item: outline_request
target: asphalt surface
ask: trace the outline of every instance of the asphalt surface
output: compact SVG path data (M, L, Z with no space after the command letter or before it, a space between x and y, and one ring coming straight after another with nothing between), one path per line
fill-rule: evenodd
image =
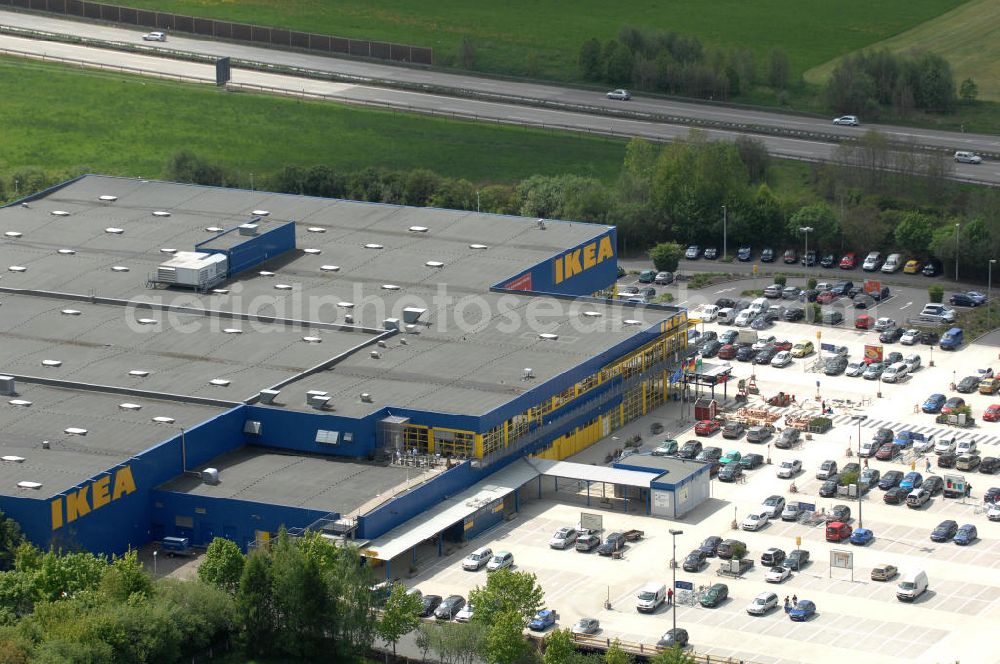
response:
M495 94L527 100L551 101L609 109L621 109L696 118L707 121L773 126L853 137L872 127L894 139L939 147L944 150L1000 151L1000 137L918 129L885 125L866 125L860 128L834 126L828 119L669 100L634 98L629 102L612 101L591 90L482 77L323 56L171 35L167 42L154 45L169 51L242 59L353 76L381 79ZM689 126L630 120L600 115L546 109L512 103L496 103L438 94L423 94L366 85L320 84L300 79L246 71L233 74L236 83L260 85L287 92L302 92L347 103L375 104L411 111L453 115L461 117L621 136L636 136L663 141L687 135ZM25 54L40 54L180 76L189 63L122 52L3 37L0 48ZM141 40L142 29L131 29L0 10L0 25L4 25L134 44L151 45ZM761 135L771 153L788 158L827 160L832 155L835 145L818 141ZM1000 185L1000 162L987 162L979 166L955 164L954 177ZM713 140L734 140L740 133L736 131L705 130ZM197 75L200 80L214 80L214 71Z

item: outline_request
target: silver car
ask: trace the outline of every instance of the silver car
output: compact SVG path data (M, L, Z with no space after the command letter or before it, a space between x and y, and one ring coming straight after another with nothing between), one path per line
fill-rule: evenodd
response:
M858 117L854 115L846 115L834 119L833 123L837 125L850 126L859 126L860 123Z
M758 595L755 598L746 608L747 613L751 615L763 615L778 607L778 596L774 593L765 592Z
M606 95L608 99L626 101L630 100L632 97L631 93L627 90L623 89L617 89L609 92Z

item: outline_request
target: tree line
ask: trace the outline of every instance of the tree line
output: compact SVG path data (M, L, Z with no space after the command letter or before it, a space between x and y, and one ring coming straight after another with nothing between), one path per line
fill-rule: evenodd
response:
M581 74L585 80L604 83L617 87L628 87L699 98L723 101L749 92L756 87L764 85L778 91L786 90L792 82L790 61L786 52L778 48L772 50L763 63L759 63L754 52L748 49L716 49L705 47L697 37L669 31L650 30L625 25L620 29L617 39L609 40L603 44L594 37L581 44L578 60Z

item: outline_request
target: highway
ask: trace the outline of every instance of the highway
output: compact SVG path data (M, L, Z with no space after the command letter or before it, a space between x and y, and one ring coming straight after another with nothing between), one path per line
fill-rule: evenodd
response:
M455 94L428 93L383 86L326 81L234 68L233 82L242 86L259 86L269 92L306 95L346 103L375 105L405 111L625 137L640 137L663 142L688 135L689 125L615 117L617 109L688 118L709 122L739 123L844 136L860 135L867 128L876 128L893 139L952 150L959 149L1000 152L1000 137L925 130L884 125L868 125L857 128L833 126L829 119L659 99L634 98L631 102L612 101L591 90L490 78L331 57L174 35L156 47L179 53L234 58L350 76L451 89ZM182 77L207 82L215 80L213 66L166 57L0 35L0 48L11 54L62 58L94 66L130 68L144 74ZM141 38L142 29L123 28L0 10L0 25L148 46ZM816 162L830 159L836 143L763 134L759 136L773 155ZM954 178L1000 186L1000 161L987 161L980 165L954 164ZM736 130L704 129L709 139L733 140L741 133ZM539 107L534 102L552 102L590 107L584 112ZM514 101L473 99L460 96L464 91L509 97Z

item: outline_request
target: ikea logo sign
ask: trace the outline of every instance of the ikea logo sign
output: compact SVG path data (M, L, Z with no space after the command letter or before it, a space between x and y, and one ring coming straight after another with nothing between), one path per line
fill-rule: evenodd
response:
M64 497L56 498L50 502L51 512L52 530L57 530L66 523L70 523L95 511L111 502L136 491L136 487L130 465L118 469L111 475L107 475L87 483L81 488L70 492Z
M559 284L568 279L591 268L608 259L614 257L614 250L610 236L604 236L579 248L570 251L554 259L554 283Z

